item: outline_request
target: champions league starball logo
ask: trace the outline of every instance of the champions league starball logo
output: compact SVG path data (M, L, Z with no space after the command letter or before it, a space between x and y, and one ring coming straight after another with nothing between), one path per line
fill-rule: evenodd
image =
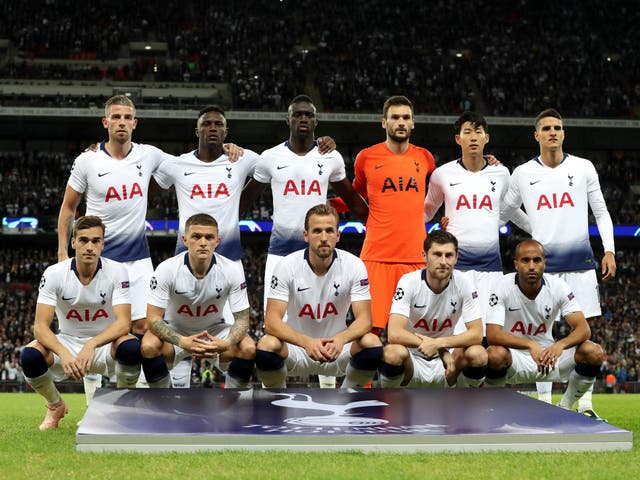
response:
M286 408L302 409L331 412L328 414L286 418L283 422L292 425L311 427L368 427L388 424L387 420L376 418L363 417L358 414L347 412L356 408L388 406L388 403L377 400L367 400L351 402L343 405L330 404L314 401L310 395L297 393L293 394L279 393L287 398L275 400L271 402L272 405Z

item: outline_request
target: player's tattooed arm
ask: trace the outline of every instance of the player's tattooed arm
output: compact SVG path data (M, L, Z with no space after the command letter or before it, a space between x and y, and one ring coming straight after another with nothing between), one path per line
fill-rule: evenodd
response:
M166 323L163 319L158 318L151 321L149 327L152 333L153 333L162 340L170 343L174 345L179 346L181 336Z
M231 326L229 334L227 338L231 345L233 347L237 346L247 333L250 325L250 309L248 308L238 312L233 312L234 320L234 324Z

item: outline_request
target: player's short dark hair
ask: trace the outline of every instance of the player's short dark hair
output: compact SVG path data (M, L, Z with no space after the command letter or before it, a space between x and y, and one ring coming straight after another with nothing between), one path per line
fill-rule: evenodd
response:
M412 102L405 96L398 95L394 96L388 98L384 103L383 108L383 118L386 118L389 108L393 106L409 106L411 110L412 118L414 114L414 107Z
M203 213L199 213L191 216L186 220L185 227L185 232L191 225L208 226L212 226L218 229L218 223L211 215Z
M125 106L133 108L135 114L136 107L134 103L131 98L126 95L114 95L108 99L105 103L105 118L108 114L109 110L111 106L116 105Z
M209 105L200 110L198 114L197 119L198 120L205 114L211 112L216 112L222 115L225 119L226 121L226 115L224 110L218 105Z
M425 252L427 252L433 244L437 244L441 245L451 243L453 244L456 252L458 252L458 240L454 235L449 232L439 229L441 230L435 230L429 233L424 241L423 247Z
M312 215L325 216L330 215L334 216L337 226L339 223L339 215L336 209L330 205L326 204L318 204L308 210L305 217L304 226L305 231L307 231L309 227L309 220Z
M314 114L316 112L316 108L314 103L310 96L309 96L305 94L301 94L296 96L291 100L291 101L288 107L288 114L291 115L293 109L293 105L299 103L308 103L312 105L314 110Z
M556 118L562 121L562 117L558 111L552 108L548 108L539 113L536 117L534 125L536 129L537 128L540 121L545 118L550 117Z
M514 253L514 259L518 259L520 256L520 248L527 243L533 243L537 244L540 248L542 252L542 256L544 260L545 256L545 253L544 246L538 241L534 239L527 239L518 243L515 248Z
M105 226L101 219L97 216L83 216L78 218L74 225L72 234L75 239L79 231L88 229L96 227L100 227L102 231L103 237L105 232Z
M475 128L482 127L487 134L489 130L487 122L484 116L477 112L467 110L463 112L454 124L454 133L459 134L464 123L469 122Z

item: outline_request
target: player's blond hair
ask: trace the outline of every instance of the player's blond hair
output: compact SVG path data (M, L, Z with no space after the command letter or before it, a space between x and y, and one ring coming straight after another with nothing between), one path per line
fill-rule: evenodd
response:
M135 110L136 110L134 102L126 95L116 95L109 98L105 103L105 117L108 117L111 106L116 105L131 107L133 110L135 116Z

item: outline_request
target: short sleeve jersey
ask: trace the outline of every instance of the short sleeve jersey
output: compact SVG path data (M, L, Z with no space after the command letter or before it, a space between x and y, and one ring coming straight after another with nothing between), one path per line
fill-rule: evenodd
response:
M219 235L221 240L216 252L232 260L242 259L239 224L239 209L240 197L247 178L253 175L259 156L253 151L245 149L244 154L235 162L230 162L225 154L211 162L203 162L197 156L197 150L182 155L160 165L155 177L161 187L166 188L175 185L179 211L179 232L177 253L186 250L181 238L185 233L185 222L191 216L198 213L206 213L214 217L218 223Z
M403 275L399 282L394 295L390 313L401 315L408 318L407 330L411 332L434 338L453 335L456 324L462 316L469 322L474 320L481 319L482 315L476 289L466 278L453 273L448 284L442 292L438 293L433 292L427 283L425 268Z
M487 164L482 170L475 172L468 171L460 159L448 163L436 169L430 178L428 192L425 201L425 213L431 217L444 201L445 214L449 219L448 231L455 235L459 243L459 257L455 268L462 270L493 271L502 271L499 238L500 212L502 200L509 187L509 171L503 166L492 166Z
M269 247L269 253L283 256L306 247L303 236L304 220L307 211L313 206L326 202L329 183L342 181L346 176L343 157L336 151L322 155L318 152L317 143L310 152L301 156L294 153L289 146L287 141L263 152L255 168L254 179L259 182L270 184L273 198L273 224Z
M79 280L75 257L50 266L46 269L41 278L37 303L43 304L55 307L60 332L69 335L82 338L91 338L99 334L115 321L115 315L113 311L113 305L130 304L129 280L126 268L119 263L105 258L99 258L98 266L94 276L88 285L83 285Z
M116 160L109 155L103 142L97 152L84 152L76 158L67 184L78 193L86 193L86 215L95 215L101 218L105 226L105 246L101 256L122 262L138 260L151 256L145 234L145 227L149 184L151 177L163 161L173 157L150 145L133 143L130 151L124 159Z
M494 292L490 294L487 316L487 324L496 324L502 326L503 330L520 337L530 338L535 341L545 349L554 343L552 332L554 322L559 315L564 316L581 310L569 286L559 277L544 274L541 288L535 299L531 300L523 294L518 285L518 278L516 273L511 273L504 276L502 280L494 288Z
M422 263L421 251L426 234L423 210L427 184L427 176L435 169L435 160L428 150L410 144L405 154L397 155L390 151L384 142L360 151L356 159L355 170L354 189L369 201L369 214L366 226L366 233L361 255L361 259L380 262L401 263Z
M212 332L220 325L224 323L223 308L228 299L231 312L238 312L249 308L249 304L244 272L240 264L215 253L205 278L197 279L192 272L188 258L188 252L184 252L166 260L158 265L151 280L149 303L165 310L164 320L181 335L190 336L205 330Z
M287 309L287 322L289 326L314 338L330 337L347 328L345 321L349 308L353 302L370 300L367 271L362 261L354 255L339 249L335 249L333 262L325 275L319 276L314 273L309 262L309 250L305 249L288 255L277 265L272 278L268 297L288 302Z

